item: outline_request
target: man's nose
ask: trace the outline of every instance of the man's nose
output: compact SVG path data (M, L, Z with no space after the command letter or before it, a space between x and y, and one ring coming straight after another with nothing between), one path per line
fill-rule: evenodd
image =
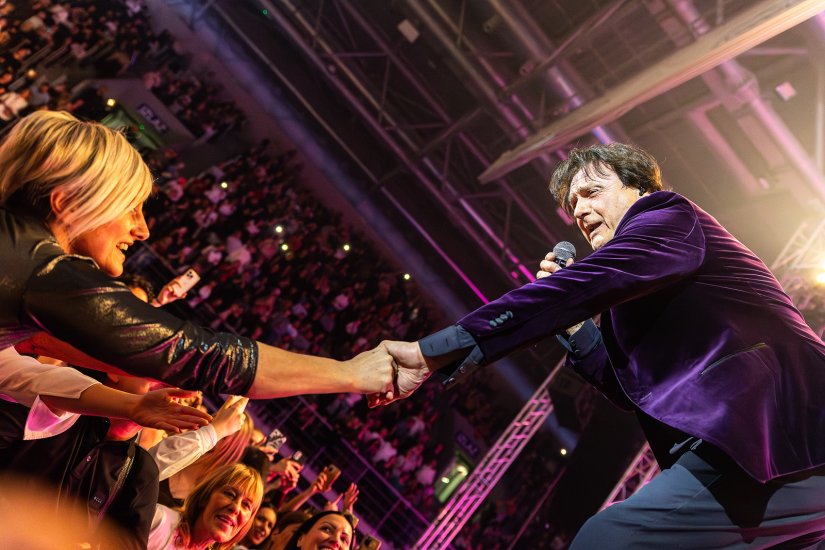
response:
M573 213L574 218L580 220L584 218L590 211L589 204L587 200L580 199L576 203L574 208Z

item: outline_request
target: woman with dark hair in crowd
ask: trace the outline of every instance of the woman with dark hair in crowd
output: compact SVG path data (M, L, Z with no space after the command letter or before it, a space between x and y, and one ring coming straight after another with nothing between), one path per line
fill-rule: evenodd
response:
M257 471L242 464L234 464L225 466L213 472L199 483L186 499L182 513L159 505L160 512L154 518L148 546L148 550L164 550L170 548L185 550L200 550L206 548L217 550L229 549L243 539L252 526L253 520L260 506L263 494L263 483Z
M259 509L253 521L251 529L240 543L232 550L255 550L268 548L268 538L276 522L277 516L277 511L272 503L264 502Z
M350 550L353 539L353 525L348 515L337 511L325 511L315 515L301 525L295 532L287 545L285 550L317 550L324 548L335 550Z
M171 385L215 393L244 394L257 399L311 393L391 393L393 388L393 362L381 347L344 362L297 354L227 333L213 333L136 299L126 287L111 280L122 273L126 249L149 236L141 207L152 190L152 178L145 163L124 136L97 123L80 121L67 113L38 111L19 121L0 148L0 263L5 271L0 287L0 350L30 340L22 349L102 370L112 370L111 364L133 375L155 378Z

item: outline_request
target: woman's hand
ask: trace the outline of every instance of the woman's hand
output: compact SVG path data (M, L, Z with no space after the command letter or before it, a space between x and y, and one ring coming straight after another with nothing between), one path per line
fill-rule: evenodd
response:
M313 494L321 493L326 484L327 478L327 474L322 471L310 485L310 489Z
M277 478L277 483L273 480L269 485L280 490L285 493L290 491L296 487L303 466L297 462L288 458L283 458L270 467L270 474L273 478Z
M385 393L393 391L395 369L393 360L383 343L371 350L359 354L344 363L354 369L355 392L364 394Z
M339 510L338 505L344 495L340 494L335 498L337 499L331 501L327 501L322 510L323 511L333 511L338 512Z
M196 429L209 423L212 419L211 415L194 408L176 403L171 398L176 397L190 397L193 392L176 388L165 388L148 392L144 395L133 395L134 404L128 408L128 418L139 425L152 428L165 430L174 433L179 433L185 430Z
M359 490L355 483L351 483L349 487L345 492L343 496L343 502L342 511L346 513L353 514L354 506L358 498Z
M216 413L212 421L212 425L216 432L218 439L221 439L239 431L243 425L244 421L244 411L249 398L237 396L229 396L222 406Z
M172 280L162 287L154 301L151 303L157 308L186 297L187 293L181 291L182 288L180 284L181 275Z

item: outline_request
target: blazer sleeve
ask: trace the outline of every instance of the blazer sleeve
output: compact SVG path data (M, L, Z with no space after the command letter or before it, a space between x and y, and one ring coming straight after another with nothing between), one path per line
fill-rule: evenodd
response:
M258 352L257 344L249 339L228 333L214 332L185 321L139 300L124 286L109 277L88 260L71 256L61 256L53 259L31 276L23 296L24 321L70 344L86 354L135 376L150 377L181 388L202 390L208 393L245 394L253 382L257 366Z
M568 352L565 365L573 370L588 382L594 386L614 404L620 408L628 411L635 410L635 406L624 393L616 377L600 331L594 322L588 319L577 332L569 336L557 335L557 339Z
M461 319L457 324L470 333L483 353L485 363L491 362L507 354L574 325L614 306L652 293L694 273L704 261L705 239L695 209L689 201L674 193L659 192L639 199L623 218L613 239L591 255L554 274L523 286L478 309Z

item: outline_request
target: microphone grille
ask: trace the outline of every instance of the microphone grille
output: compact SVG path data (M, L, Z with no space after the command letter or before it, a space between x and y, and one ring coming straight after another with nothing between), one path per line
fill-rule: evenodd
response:
M553 249L553 253L554 253L556 257L556 261L560 263L562 262L566 263L567 261L576 257L576 251L575 246L571 243L567 241L562 241L557 243Z

